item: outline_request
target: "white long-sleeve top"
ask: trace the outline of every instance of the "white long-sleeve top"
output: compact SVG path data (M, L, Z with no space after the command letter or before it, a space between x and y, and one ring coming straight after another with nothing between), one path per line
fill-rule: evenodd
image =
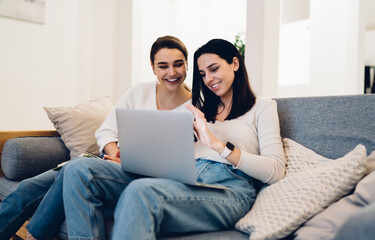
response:
M114 142L118 143L118 137L117 124L115 110L116 106L117 107L132 109L157 110L156 97L156 87L157 81L153 82L141 83L135 85L125 92L120 98L113 109L97 131L96 131L95 135L100 152L103 152L104 147L109 143ZM181 110L188 111L185 106L187 103L191 103L191 99L173 110Z
M267 183L271 183L275 182L283 177L285 172L285 160L282 146L276 102L268 99L257 98L256 103L249 112L238 118L221 122L217 121L213 124L208 122L208 127L215 137L224 143L229 142L233 143L237 149L241 150L241 157L240 162L237 168L250 176ZM156 99L156 82L142 83L135 85L130 89L119 99L114 108L100 127L95 134L101 153L107 143L118 142L117 125L115 113L115 107L121 107L131 109L140 109L157 110ZM232 164L222 157L221 158L220 154L198 141L195 144L195 158L209 159L214 161ZM190 100L174 109L188 111L185 107L186 103L192 102Z
M283 149L280 133L279 121L276 101L269 99L261 98L257 98L254 106L246 113L240 117L230 120L226 120L222 122L218 121L214 123L208 123L208 129L216 138L224 143L231 142L235 147L241 151L240 164L236 167L248 175L257 179L265 183L273 183L281 179L285 173L285 166L286 162ZM202 143L198 141L195 146L195 159L199 158L208 159L229 164L232 163L221 157L219 153L211 149Z

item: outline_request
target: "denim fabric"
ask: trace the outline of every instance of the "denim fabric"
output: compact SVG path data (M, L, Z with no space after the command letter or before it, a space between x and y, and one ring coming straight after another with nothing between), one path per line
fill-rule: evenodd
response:
M115 213L115 223L112 235L114 240L127 239L156 239L156 234L163 233L214 231L229 229L233 228L234 224L249 211L255 199L256 194L251 181L243 176L240 171L229 168L226 164L204 160L197 161L197 177L198 181L211 184L217 183L231 188L231 190L221 190L197 187L187 185L168 179L159 179L145 178L136 180L130 183L121 196L117 205Z
M63 167L58 173L54 182L40 203L39 206L32 217L29 223L26 227L29 232L38 240L51 239L55 236L59 229L65 219L65 215L64 210L62 192L63 174L65 167Z
M57 172L52 170L47 171L47 172L40 174L35 177L23 180L12 193L1 202L0 207L0 239L10 239L17 231L28 218L31 217L37 208L40 202L50 187L53 183Z
M252 179L241 172L221 163L204 160L198 160L196 164L197 168L197 181L212 184L220 184L231 188L231 190L221 190L191 186L173 180L156 178L143 178L138 175L123 172L119 164L97 160L83 160L69 164L65 170L64 175L63 193L69 239L105 239L105 221L104 210L114 209L118 201L115 216L115 225L112 235L113 239L155 239L156 234L220 230L233 228L236 221L247 213L255 200L256 192L253 186Z
M105 223L106 217L105 213L109 215L113 215L114 209L120 195L124 189L130 182L136 178L136 175L128 174L121 170L120 164L96 159L88 159L82 158L67 165L64 172L63 193L64 205L69 239L105 239L106 234Z
M16 181L10 180L4 176L2 177L0 177L0 201L3 201L5 198L13 192L21 181ZM1 205L1 202L0 203Z

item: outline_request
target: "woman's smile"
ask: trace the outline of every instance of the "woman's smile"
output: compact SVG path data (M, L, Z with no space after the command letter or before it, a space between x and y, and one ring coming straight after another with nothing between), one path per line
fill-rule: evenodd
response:
M220 81L216 83L212 85L211 84L211 89L214 91L218 89L220 84L223 82L221 81Z

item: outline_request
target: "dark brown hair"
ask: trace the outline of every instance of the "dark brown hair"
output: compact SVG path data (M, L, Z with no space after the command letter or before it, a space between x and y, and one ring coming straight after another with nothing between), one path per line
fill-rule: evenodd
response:
M208 53L215 54L226 61L229 64L233 63L233 58L237 57L239 61L239 67L235 74L234 80L232 86L233 92L231 109L229 114L226 119L227 120L234 119L248 112L253 107L256 98L250 86L246 68L242 56L233 44L223 39L213 39L208 42L197 50L194 55L193 85L192 88L192 104L201 110L205 115L207 121L215 122L216 117L219 104L221 104L220 98L207 87L204 83L197 64L197 59L203 54Z

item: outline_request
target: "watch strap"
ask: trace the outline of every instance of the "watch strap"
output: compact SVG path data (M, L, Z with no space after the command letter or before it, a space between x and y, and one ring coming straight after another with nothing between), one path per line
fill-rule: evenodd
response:
M228 157L230 153L234 150L234 145L232 144L233 143L227 142L223 152L220 155L221 157L226 158Z

